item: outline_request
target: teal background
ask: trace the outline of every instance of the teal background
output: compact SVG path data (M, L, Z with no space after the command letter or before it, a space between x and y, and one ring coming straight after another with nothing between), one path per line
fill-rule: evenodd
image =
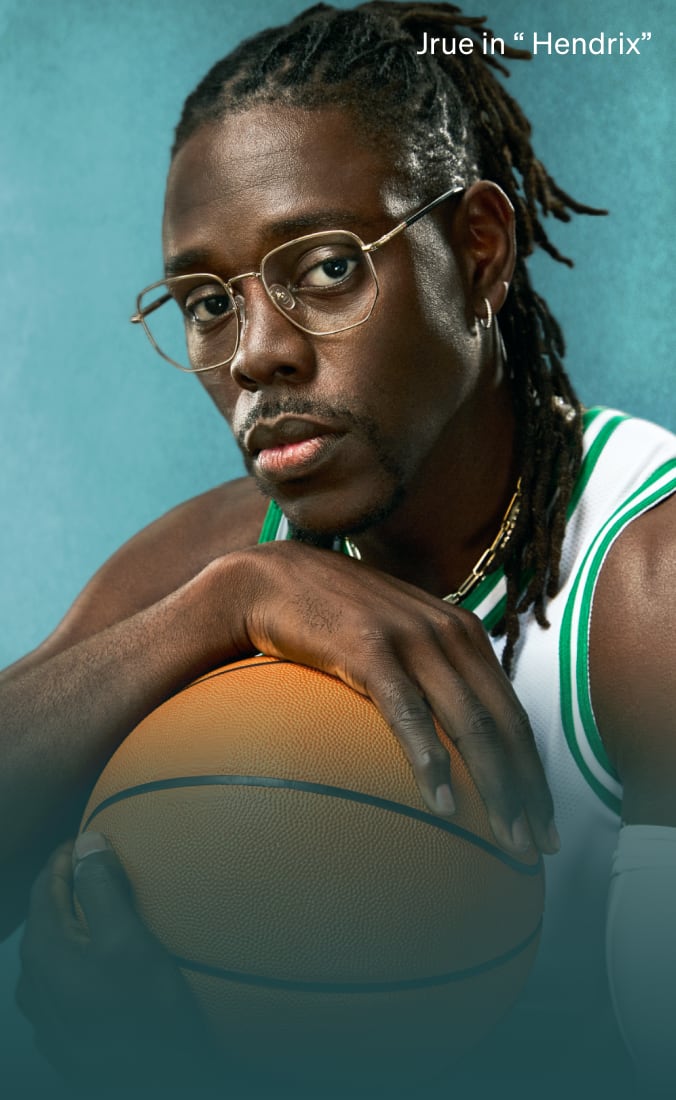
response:
M0 0L0 320L3 361L0 376L0 605L4 628L0 636L0 665L5 665L39 642L51 630L93 571L120 543L171 505L241 471L236 449L196 382L163 364L128 320L137 290L161 275L159 228L168 149L183 99L210 65L244 36L292 16L307 4L272 0L248 7L225 0L97 0ZM555 4L537 0L487 0L466 10L490 13L489 24L510 43L515 31L561 36L653 32L640 57L547 57L516 65L509 86L534 123L536 150L563 187L584 202L611 208L611 217L551 225L553 239L577 264L572 272L542 256L533 262L535 284L549 301L567 336L569 369L585 402L610 404L676 428L669 294L674 209L673 165L668 127L673 86L673 5L655 0L636 5L624 0ZM0 1066L27 1090L44 1080L29 1050L27 1030L10 1004L16 952L12 943L0 954Z

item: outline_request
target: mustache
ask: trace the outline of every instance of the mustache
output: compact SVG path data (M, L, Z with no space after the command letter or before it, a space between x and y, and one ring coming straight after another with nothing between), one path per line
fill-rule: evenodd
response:
M374 419L366 415L356 414L349 408L327 402L310 400L291 397L276 400L263 400L248 412L242 424L238 426L234 435L241 450L245 451L245 439L249 431L261 420L273 420L284 415L307 416L329 421L334 420L346 421L362 429L370 439L377 433L376 423Z

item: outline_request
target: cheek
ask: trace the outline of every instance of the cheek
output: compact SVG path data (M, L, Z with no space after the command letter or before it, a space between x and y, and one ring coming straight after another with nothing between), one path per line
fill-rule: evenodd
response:
M411 257L411 268L418 291L421 326L430 337L441 343L448 342L461 356L471 349L472 312L469 308L468 293L453 252L442 238L429 227L430 231L421 240L422 234L412 242Z
M380 297L376 305L385 319L389 316L391 327L402 349L414 347L415 360L452 359L463 358L471 352L472 311L468 317L468 297L461 273L453 252L435 227L420 225L408 240L402 240L400 250L383 269Z
M331 388L349 386L354 396L369 402L376 400L380 418L403 417L423 407L431 421L435 420L435 403L440 416L447 416L450 408L472 383L477 367L476 339L467 323L465 297L452 253L445 247L433 259L438 265L431 270L429 264L416 263L416 254L385 270L380 282L380 293L370 320L362 326L347 333L330 349L327 342L320 354L327 367L325 377ZM335 371L328 369L332 361Z

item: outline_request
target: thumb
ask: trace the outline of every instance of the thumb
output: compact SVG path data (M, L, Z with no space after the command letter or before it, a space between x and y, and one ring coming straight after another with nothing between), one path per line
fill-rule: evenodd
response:
M92 938L101 941L112 938L119 939L126 929L139 928L140 920L136 913L130 884L112 847L102 834L94 832L84 832L77 837L73 851L73 872L75 893L80 904Z

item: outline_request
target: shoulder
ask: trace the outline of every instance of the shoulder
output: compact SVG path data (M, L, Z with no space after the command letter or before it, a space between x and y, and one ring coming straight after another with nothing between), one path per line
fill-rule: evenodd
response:
M212 561L227 554L256 544L268 505L250 478L241 478L217 487L180 504L139 532L106 561L85 587L58 627L40 647L12 669L40 662L157 602L191 579Z
M624 784L623 816L626 821L676 825L676 741L675 700L676 634L672 626L676 620L676 493L631 522L612 546L603 565L595 592L590 627L590 683L595 716L604 744Z
M266 511L266 503L250 478L241 478L217 487L179 505L141 531L115 553L97 573L85 590L89 601L103 599L116 621L149 606L184 584L216 558L256 543ZM104 627L100 608L96 615L99 630Z
M127 584L133 579L172 590L188 579L215 558L256 543L258 539L268 505L250 478L244 477L221 485L180 504L142 530L120 549L103 567L109 576L113 570L122 570Z

